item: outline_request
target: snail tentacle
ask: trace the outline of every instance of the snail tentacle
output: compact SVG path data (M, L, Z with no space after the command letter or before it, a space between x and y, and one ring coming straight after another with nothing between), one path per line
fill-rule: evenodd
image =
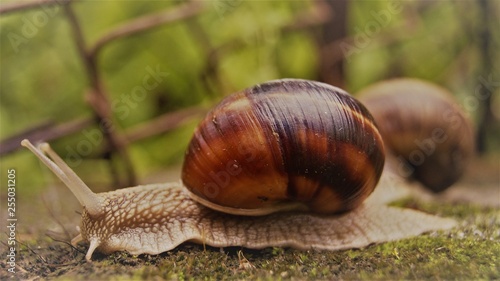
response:
M41 143L37 149L29 140L25 139L20 144L26 147L33 153L67 186L79 201L81 205L85 207L91 216L98 216L102 214L102 201L100 197L93 192L59 156L51 149L49 143ZM48 158L45 154L48 154L52 159Z
M87 261L91 261L92 254L93 254L95 250L99 247L101 243L99 239L95 238L90 240L89 247L85 256L85 257Z
M72 239L70 243L71 243L72 246L76 246L79 242L83 241L83 239L81 233L80 233Z

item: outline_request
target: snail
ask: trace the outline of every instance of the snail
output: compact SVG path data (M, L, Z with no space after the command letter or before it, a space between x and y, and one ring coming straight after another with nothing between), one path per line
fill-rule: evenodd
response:
M406 78L400 78L380 82L372 85L358 93L357 97L370 111L377 123L387 149L390 155L397 157L394 170L403 176L415 179L434 192L442 192L457 181L464 172L467 164L472 157L474 148L473 130L471 125L464 113L453 100L453 96L445 89L428 82L416 79Z
M186 153L180 182L144 185L103 193L94 193L85 184L46 143L34 146L26 139L21 144L29 149L67 185L83 207L79 235L72 240L72 245L84 240L90 244L85 258L90 261L95 250L105 253L124 250L132 254L156 254L170 250L187 241L206 244L217 247L238 246L258 249L273 246L285 246L301 249L334 250L365 246L374 243L400 239L432 230L452 228L455 221L415 211L391 207L365 200L373 191L382 174L384 162L384 144L373 119L363 105L343 90L323 83L294 79L283 79L260 84L227 97L208 114L195 131Z

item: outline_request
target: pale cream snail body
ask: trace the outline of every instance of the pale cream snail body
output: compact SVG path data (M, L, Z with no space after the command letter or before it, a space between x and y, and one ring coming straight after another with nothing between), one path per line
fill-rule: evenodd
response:
M451 228L455 221L417 212L363 202L373 191L383 171L385 153L382 138L371 115L363 105L343 90L318 82L295 79L283 79L260 84L227 97L204 118L196 130L187 150L182 172L182 182L166 183L132 187L105 193L94 194L47 144L41 144L37 149L26 140L22 142L46 164L73 192L83 207L80 233L72 242L84 241L90 243L86 258L90 260L95 249L103 253L125 250L133 254L157 254L174 248L183 242L190 241L218 247L235 246L254 248L285 246L301 249L315 249L332 250L366 246L373 243L399 239L433 230Z

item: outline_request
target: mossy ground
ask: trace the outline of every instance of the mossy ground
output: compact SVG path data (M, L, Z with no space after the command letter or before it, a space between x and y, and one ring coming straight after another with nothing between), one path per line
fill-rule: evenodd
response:
M333 252L323 251L300 251L291 249L271 248L260 250L252 250L235 247L220 249L187 243L172 251L155 256L146 255L132 256L122 252L107 256L94 254L92 263L86 262L84 258L86 246L81 244L75 249L66 242L69 238L62 238L52 233L49 238L46 233L47 225L36 225L23 230L18 239L21 244L18 248L17 273L11 276L6 270L7 265L2 260L0 279L8 279L109 280L217 280L223 279L298 280L334 279L339 280L500 280L500 209L496 206L486 206L480 202L470 203L454 203L446 201L417 199L413 198L401 200L391 205L415 209L442 216L455 218L459 223L458 227L446 232L433 232L416 237L395 242L389 242L360 249ZM498 182L498 166L494 166L488 182L483 176L479 180L473 179L465 182L480 187L488 186L498 191L493 193L500 196ZM2 249L2 256L6 257L6 252ZM66 217L62 224L68 222ZM41 208L34 205L30 208Z
M374 245L361 249L334 252L318 251L300 251L291 249L271 248L260 250L241 249L236 247L220 249L191 244L186 244L173 251L156 256L142 255L135 257L122 252L107 256L96 254L92 263L87 263L84 259L84 246L74 248L64 242L52 240L41 234L39 239L21 242L18 264L18 273L12 277L20 279L41 277L68 280L77 279L86 280L109 279L147 280L177 279L181 280L198 279L218 280L223 279L257 279L269 280L294 278L303 279L330 279L365 280L412 279L463 280L500 279L500 210L472 205L449 205L425 203L414 200L403 200L396 205L414 208L429 212L439 211L441 215L453 217L460 221L460 226L446 233L436 232L405 240ZM3 269L3 278L8 276Z

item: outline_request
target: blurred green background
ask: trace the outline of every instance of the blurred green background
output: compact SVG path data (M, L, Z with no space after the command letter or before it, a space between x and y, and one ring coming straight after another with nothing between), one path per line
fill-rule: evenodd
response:
M378 81L393 77L415 77L431 81L450 89L460 105L478 127L484 127L483 153L499 153L500 88L499 41L500 1L263 1L217 0L197 3L203 5L193 17L154 27L124 38L119 38L102 47L95 58L99 80L111 106L113 132L121 136L129 129L164 115L195 106L207 109L231 93L268 80L291 77L324 81L341 86L354 95L362 88ZM94 120L95 112L88 102L92 80L75 43L75 33L61 4L2 13L0 20L0 60L1 64L0 103L0 139L4 141L46 124L51 127L82 118ZM71 4L81 30L85 47L89 49L111 30L134 19L156 13L166 13L189 3L176 1L77 1ZM167 165L179 165L192 132L200 117L199 113L181 120L169 130L134 142L126 147L139 182L147 182L149 176L160 173ZM110 168L105 151L105 141L98 141L80 161L71 158L81 142L90 139L99 127L98 121L86 128L50 141L53 147L90 186L101 186L108 190L113 183L109 169L117 169L120 177L126 177L126 170L114 153L110 155L116 168ZM37 159L23 148L3 153L0 159L2 179L9 168L15 168L24 191L33 191L44 187L46 179ZM487 96L477 94L480 87L488 88ZM1 1L3 7L13 2ZM151 80L152 73L157 73L155 81ZM1 181L2 191L7 182Z

